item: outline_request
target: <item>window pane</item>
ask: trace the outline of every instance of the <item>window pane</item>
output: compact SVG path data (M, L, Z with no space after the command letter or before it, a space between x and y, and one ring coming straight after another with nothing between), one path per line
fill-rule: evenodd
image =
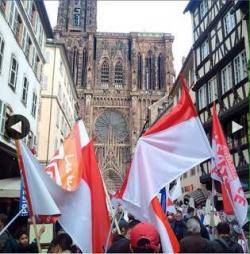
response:
M109 65L107 61L104 61L101 68L101 83L105 84L109 83Z
M121 62L118 62L115 67L115 84L122 85L123 83L123 67Z

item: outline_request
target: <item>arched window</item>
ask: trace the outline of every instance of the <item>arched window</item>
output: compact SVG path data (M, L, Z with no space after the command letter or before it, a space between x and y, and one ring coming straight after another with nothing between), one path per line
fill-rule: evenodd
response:
M77 84L78 68L78 50L76 46L73 48L72 57L72 71L73 79L76 86Z
M164 59L161 53L160 53L158 57L158 63L157 61L158 67L158 86L160 90L164 88L165 76L165 68Z
M108 60L106 58L102 64L101 69L101 84L103 84L107 85L109 82L109 72L110 72Z
M152 51L149 51L146 58L146 73L145 71L146 79L146 90L151 90L155 88L155 60L153 56Z
M88 57L88 53L86 49L87 48L84 48L83 53L82 72L82 85L85 86L86 86L87 82L87 67Z
M123 66L121 61L118 61L115 66L115 76L114 81L116 86L117 85L121 86L123 83Z
M138 89L142 89L142 67L143 69L142 64L143 64L142 61L142 57L140 53L139 53L137 57L137 79Z

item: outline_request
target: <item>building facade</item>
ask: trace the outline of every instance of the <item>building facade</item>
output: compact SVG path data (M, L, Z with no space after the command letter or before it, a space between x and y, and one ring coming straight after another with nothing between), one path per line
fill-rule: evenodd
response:
M30 132L25 140L30 148L36 147L37 133L37 123L42 72L43 66L45 63L44 53L45 42L47 37L52 37L53 35L46 12L45 7L42 1L7 1L2 0L0 3L0 81L1 85L0 104L0 179L13 177L19 175L16 156L15 147L13 141L6 136L5 131L5 122L11 114L20 114L26 117L30 124Z
M76 118L78 117L77 113L78 109L76 89L74 85L68 60L66 50L64 44L56 42L56 41L52 39L47 41L45 51L46 63L44 67L41 95L40 111L38 125L38 151L37 155L38 159L41 164L47 164L61 144L72 128Z
M125 171L129 165L135 144L147 122L148 116L148 107L165 95L172 86L174 74L172 50L173 36L169 34L131 33L103 33L97 32L97 24L96 20L97 6L97 0L71 1L61 0L59 6L57 24L54 33L56 38L65 43L70 61L72 74L79 98L80 112L87 128L94 139L97 158L109 191L114 192L121 184Z
M244 190L248 191L248 172L249 162L248 143L247 128L248 96L248 87L247 60L249 56L248 51L248 37L245 16L241 8L235 8L239 1L195 1L191 0L186 7L185 12L189 11L192 17L194 42L193 46L194 54L194 67L196 78L196 82L193 88L196 94L196 99L199 115L207 135L211 139L211 108L214 101L225 134L230 151ZM211 189L210 166L210 162L208 161L200 166L202 174L200 178L201 182ZM241 125L243 127L235 133L233 127L233 122Z

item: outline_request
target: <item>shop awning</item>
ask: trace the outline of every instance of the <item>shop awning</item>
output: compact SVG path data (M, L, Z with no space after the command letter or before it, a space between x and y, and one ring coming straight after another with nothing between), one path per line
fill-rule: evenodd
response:
M20 177L18 178L11 178L1 179L0 182L0 198L19 198L20 194L20 184L21 182Z

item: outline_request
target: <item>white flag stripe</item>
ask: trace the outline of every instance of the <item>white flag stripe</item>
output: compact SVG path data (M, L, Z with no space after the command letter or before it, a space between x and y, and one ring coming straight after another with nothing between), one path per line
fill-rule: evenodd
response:
M82 179L79 186L79 188L74 192L70 192L59 189L60 187L54 184L54 185L50 190L52 193L52 195L56 202L62 213L59 219L59 222L65 231L70 235L73 240L81 249L85 253L92 253L92 227L91 202L90 191L88 186ZM64 201L67 200L67 202Z
M79 130L80 140L81 147L83 147L87 145L90 141L87 131L84 125L83 121L78 121L78 126Z
M211 156L211 149L204 131L200 125L200 121L195 117L193 117L186 121L160 132L140 138L137 144L126 189L123 195L123 199L128 201L139 207L146 202L147 206L158 193L161 189L178 177L193 167L210 158ZM147 192L141 192L141 190L147 186ZM153 169L157 167L157 171Z
M23 142L19 142L23 164L27 180L28 187L32 205L32 209L35 215L60 215L60 209L58 208L46 187L43 181L43 176L40 164L36 160L31 152Z

